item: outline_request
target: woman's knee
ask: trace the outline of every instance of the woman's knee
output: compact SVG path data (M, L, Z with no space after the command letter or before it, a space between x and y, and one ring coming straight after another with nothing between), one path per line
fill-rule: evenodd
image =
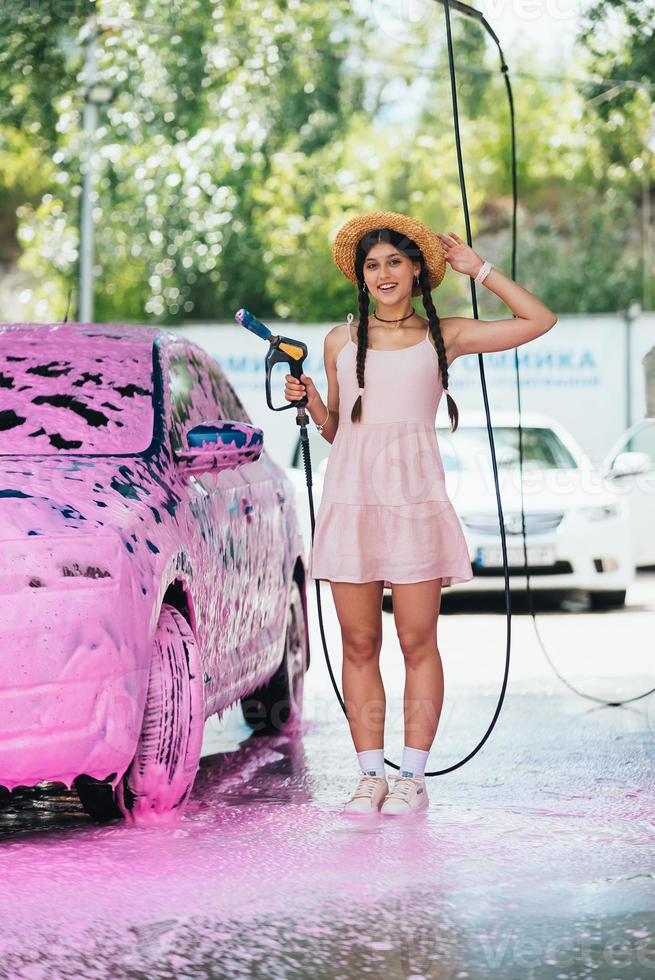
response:
M423 631L419 631L415 630L397 630L399 642L406 665L417 665L428 657L433 657L436 644L436 637L430 633Z
M377 632L359 628L355 629L342 631L342 639L344 659L355 665L360 666L373 662L379 659L383 637Z

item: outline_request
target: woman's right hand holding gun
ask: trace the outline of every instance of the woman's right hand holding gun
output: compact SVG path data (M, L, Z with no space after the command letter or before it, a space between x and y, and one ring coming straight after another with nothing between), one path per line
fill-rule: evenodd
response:
M307 400L307 410L309 411L315 402L317 406L320 400L320 395L316 388L312 379L303 373L300 380L296 379L290 374L285 375L285 383L284 396L289 402L301 400L306 394Z
M307 410L322 436L330 442L334 439L338 425L338 418L335 412L329 413L311 378L303 373L299 380L289 374L285 375L285 398L291 402L297 401L307 396Z

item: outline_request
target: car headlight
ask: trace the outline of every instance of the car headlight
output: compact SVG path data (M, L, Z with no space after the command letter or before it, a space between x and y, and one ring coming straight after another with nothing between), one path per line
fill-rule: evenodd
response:
M618 504L608 504L604 505L600 505L585 507L579 509L582 516L592 521L599 521L620 516L621 510Z

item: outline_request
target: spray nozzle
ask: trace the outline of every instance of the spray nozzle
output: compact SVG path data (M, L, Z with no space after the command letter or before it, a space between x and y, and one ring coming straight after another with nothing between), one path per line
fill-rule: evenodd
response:
M253 314L245 308L240 308L235 315L235 321L249 330L261 339L268 340L270 346L265 359L266 373L266 395L268 407L275 411L279 411L294 407L300 411L301 418L297 419L299 424L306 423L306 415L304 411L307 401L305 397L278 407L274 406L271 399L271 375L273 366L277 363L286 363L293 377L300 381L303 370L303 362L307 354L307 347L304 343L288 337L273 334L267 326Z

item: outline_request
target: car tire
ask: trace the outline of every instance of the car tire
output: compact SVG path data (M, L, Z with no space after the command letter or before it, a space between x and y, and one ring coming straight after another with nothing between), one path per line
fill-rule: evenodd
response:
M611 591L590 593L590 601L592 609L598 609L619 608L625 606L626 598L626 590L621 590Z
M244 719L255 735L271 735L290 732L299 730L301 722L305 673L308 661L308 630L302 594L298 583L294 580L291 587L287 616L284 656L280 665L269 681L241 700Z
M141 731L135 757L114 791L110 783L87 776L77 777L76 786L81 803L88 814L100 822L122 816L132 819L173 812L181 813L185 807L195 779L200 757L204 724L203 678L194 634L184 618L174 607L164 604L162 608L154 638L147 693Z

